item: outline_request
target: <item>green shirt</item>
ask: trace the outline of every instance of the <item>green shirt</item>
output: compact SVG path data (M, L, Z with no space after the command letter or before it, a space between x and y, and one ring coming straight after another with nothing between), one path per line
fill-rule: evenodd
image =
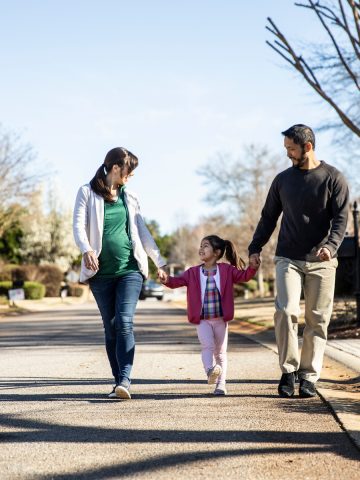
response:
M102 249L99 258L99 270L96 275L98 277L115 277L122 276L128 273L139 271L138 264L133 254L129 225L128 210L124 198L124 188L122 187L119 192L118 200L114 203L104 202L104 225L102 241Z

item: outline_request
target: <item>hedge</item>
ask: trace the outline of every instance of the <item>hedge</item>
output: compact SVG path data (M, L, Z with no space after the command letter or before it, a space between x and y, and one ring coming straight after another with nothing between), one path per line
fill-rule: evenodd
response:
M67 285L68 289L68 295L72 297L81 297L86 289L86 287L85 286L73 283L70 283Z
M26 281L23 286L25 297L27 299L35 300L44 298L45 293L45 286L38 282L34 282ZM11 281L0 281L0 296L8 296L8 292L12 287L13 285Z
M63 273L57 265L53 264L31 265L33 264L17 265L8 264L4 266L0 272L0 282L3 281L22 281L37 282L45 285L45 293L47 297L58 297L60 294L61 283L63 279Z
M46 289L44 285L38 282L32 282L26 281L28 282L24 282L24 287L25 297L26 299L35 300L41 299L44 297Z
M12 288L12 282L10 281L0 281L0 295L8 295L8 290Z

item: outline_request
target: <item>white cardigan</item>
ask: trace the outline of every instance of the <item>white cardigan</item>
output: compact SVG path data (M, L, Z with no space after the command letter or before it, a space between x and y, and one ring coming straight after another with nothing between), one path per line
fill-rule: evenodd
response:
M73 217L73 231L75 242L80 249L82 254L89 251L94 251L99 258L102 247L102 241L104 222L104 199L93 191L88 183L80 188L76 198ZM126 189L124 191L124 198L128 207L131 239L135 259L137 260L140 272L146 277L148 277L148 261L147 256L149 256L158 268L166 265L166 261L161 257L160 252L154 240L145 224L144 220L140 212L139 202L137 196ZM88 279L95 275L95 271L86 268L82 258L80 277L80 282L87 283Z

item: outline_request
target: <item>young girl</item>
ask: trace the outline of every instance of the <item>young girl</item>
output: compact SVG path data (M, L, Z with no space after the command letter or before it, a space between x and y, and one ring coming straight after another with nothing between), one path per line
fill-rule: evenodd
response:
M191 267L178 277L171 277L162 270L159 274L160 281L169 288L175 288L187 286L188 321L196 325L198 337L202 348L202 360L209 384L216 384L214 395L226 395L227 346L228 336L227 322L233 319L234 313L234 305L233 284L249 281L256 273L259 264L254 264L246 269L243 260L239 257L234 245L231 241L222 239L215 235L209 235L202 239L199 251L201 265ZM231 263L217 263L225 254L226 259Z

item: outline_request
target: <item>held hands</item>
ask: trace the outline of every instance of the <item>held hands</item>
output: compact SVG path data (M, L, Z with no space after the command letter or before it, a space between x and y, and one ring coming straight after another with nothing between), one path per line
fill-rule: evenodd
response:
M96 271L99 269L99 264L98 259L94 251L88 251L83 254L84 263L86 268L91 270Z
M328 248L324 247L321 247L316 253L316 255L319 259L321 261L328 261L332 258L331 253Z
M256 270L258 269L261 263L260 254L256 253L249 255L249 267L250 267Z
M166 284L168 279L168 274L160 267L157 272L157 276L162 284Z

